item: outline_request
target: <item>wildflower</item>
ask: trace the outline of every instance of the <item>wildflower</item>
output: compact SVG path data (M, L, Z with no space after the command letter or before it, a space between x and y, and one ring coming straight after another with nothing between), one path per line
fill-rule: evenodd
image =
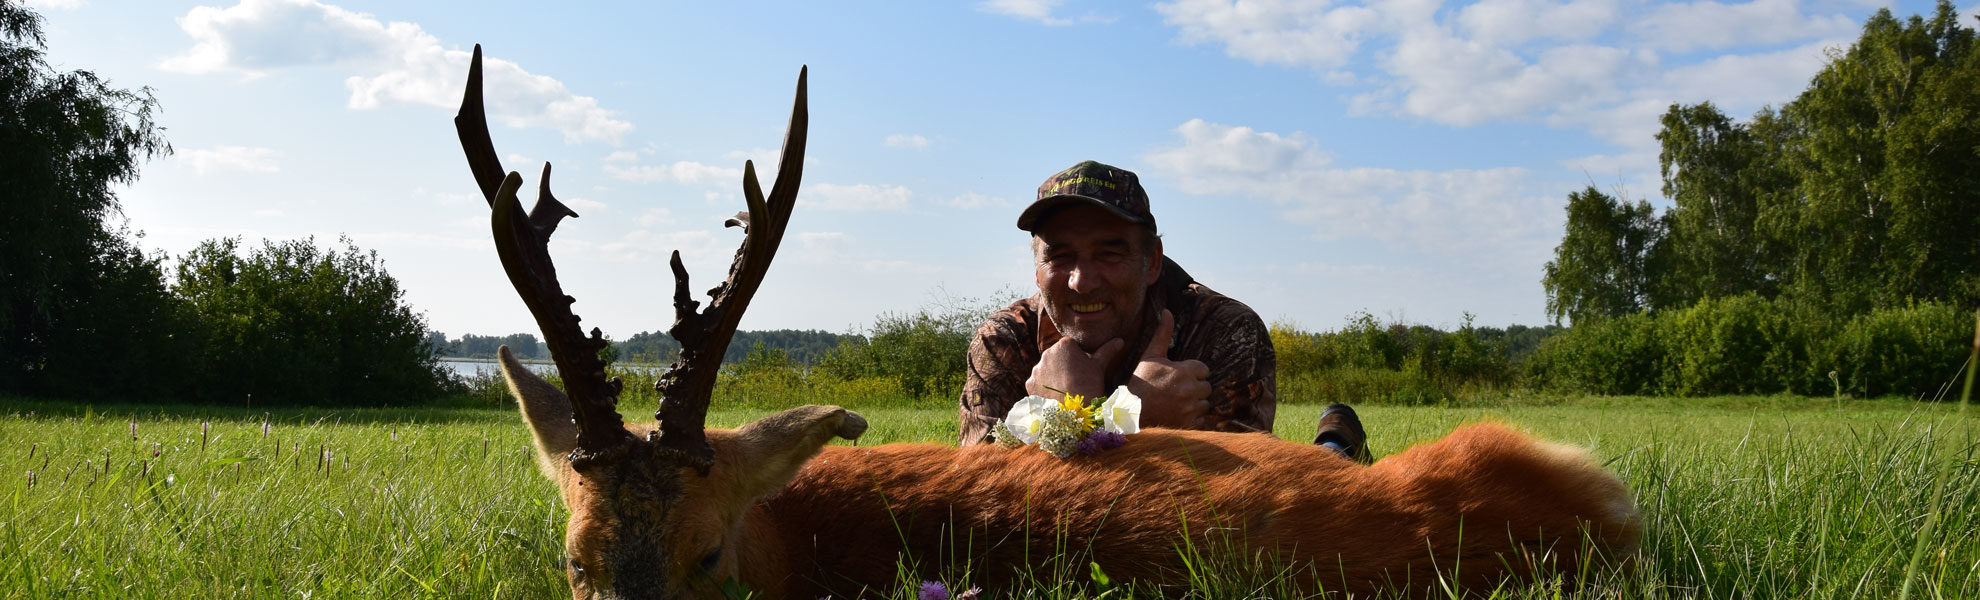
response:
M1081 430L1082 435L1093 428L1093 422L1095 414L1093 407L1087 406L1084 396L1073 394L1068 394L1061 401L1059 405L1061 410L1072 413Z
M920 584L917 596L917 600L950 600L950 596L945 585L938 581L925 581Z
M1063 458L1076 451L1076 444L1085 437L1081 431L1083 424L1078 420L1077 413L1056 408L1044 416L1042 430L1038 438L1039 447L1057 457Z
M1123 385L1118 387L1099 407L1099 412L1102 419L1102 426L1105 430L1119 434L1132 434L1139 431L1138 420L1142 410L1142 400Z
M1006 421L999 420L992 425L991 430L994 443L999 447L1008 449L1021 447L1026 444L1008 427Z
M1021 442L1027 444L1037 442L1044 425L1044 418L1048 411L1056 410L1056 404L1045 398L1033 395L1019 400L1012 408L1005 421L1006 428Z
M967 590L955 595L953 600L976 600L982 594L982 587L972 587Z
M1095 432L1088 436L1088 440L1093 442L1098 450L1107 450L1120 447L1124 445L1126 441L1126 436L1120 433L1111 431L1101 430Z

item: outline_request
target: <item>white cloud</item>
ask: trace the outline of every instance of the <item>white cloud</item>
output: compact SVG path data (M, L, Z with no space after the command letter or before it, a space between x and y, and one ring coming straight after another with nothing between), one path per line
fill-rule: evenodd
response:
M1164 16L1165 23L1179 28L1181 41L1188 44L1221 43L1229 56L1261 63L1328 68L1343 65L1358 49L1363 35L1379 23L1378 12L1363 6L1335 6L1328 0L1268 0L1264 1L1179 0L1154 6Z
M308 0L244 0L233 8L195 7L177 21L195 44L183 54L166 58L159 64L164 70L187 73L238 73L250 78L292 68L331 68L355 73L344 80L350 94L346 105L353 109L371 109L390 103L423 104L451 109L458 105L471 53L463 50L443 48L439 40L411 22L381 22L374 16ZM490 118L511 127L540 127L560 131L567 142L600 141L617 144L634 126L599 106L595 98L574 94L556 79L527 72L511 61L484 57L485 99Z
M820 210L841 211L895 211L907 209L912 195L909 189L899 186L862 184L852 185L816 184L808 186L799 195L799 205L813 207Z
M797 232L796 237L802 250L796 255L803 261L809 263L828 263L836 261L841 257L843 250L853 242L853 238L844 232Z
M230 171L269 173L279 172L280 168L275 159L281 154L273 149L262 147L228 146L220 146L212 148L197 149L187 152L178 159L191 166L196 174L202 175Z
M1460 9L1457 21L1474 40L1493 45L1518 44L1537 39L1579 41L1591 39L1616 22L1621 12L1616 0L1575 0L1559 3L1542 0L1483 0Z
M631 151L614 151L601 160L606 163L616 163L637 162L638 158L638 154Z
M432 192L422 186L415 189L412 195L414 199L430 200L444 206L458 206L470 204L474 200L479 199L463 193L447 192ZM477 217L477 221L483 220Z
M670 210L664 207L655 207L644 210L634 221L641 227L662 227L675 225L676 220Z
M742 176L742 169L719 167L691 161L678 161L670 164L654 165L638 165L605 164L602 169L613 178L639 183L672 182L694 185L718 185L740 183Z
M1145 155L1144 159L1166 177L1176 178L1180 190L1188 194L1240 196L1271 201L1281 207L1284 220L1311 227L1317 239L1363 238L1407 243L1427 253L1458 255L1490 248L1498 252L1522 248L1529 255L1536 244L1547 244L1555 232L1547 230L1544 215L1558 210L1555 203L1526 189L1527 172L1517 168L1435 171L1332 167L1328 158L1304 133L1285 135L1193 120L1177 128L1180 144Z
M1822 65L1821 48L1849 42L1857 26L1844 16L1816 14L1825 4L1791 0L1755 0L1734 5L1704 0L1685 4L1650 5L1612 0L1484 0L1455 7L1436 0L1175 0L1155 6L1183 44L1219 45L1228 56L1256 63L1306 68L1327 84L1358 88L1349 95L1352 114L1392 114L1461 127L1501 121L1539 122L1558 127L1573 127L1632 148L1654 143L1657 115L1671 103L1710 100L1735 113L1788 101ZM1664 54L1697 49L1726 50L1721 56L1702 61L1674 61Z
M1821 38L1854 36L1858 25L1845 16L1805 14L1800 0L1756 0L1735 5L1707 0L1693 3L1659 5L1631 23L1629 29L1643 39L1650 47L1678 52L1757 45L1767 45Z
M894 134L886 137L883 142L886 147L895 148L907 148L917 150L921 150L925 149L930 145L930 141L922 135Z
M733 242L724 243L711 231L700 230L661 232L641 229L632 231L615 240L602 243L592 242L581 239L571 239L559 242L570 245L575 253L600 256L612 260L641 263L665 262L674 251L680 251L686 264L708 264L727 260L725 255L734 253Z
M1068 18L1054 15L1055 11L1063 4L1063 0L987 0L976 5L978 10L1036 22L1049 26L1066 26L1078 23L1111 23L1115 19L1089 13L1077 18Z
M604 203L581 197L570 197L566 198L559 198L560 202L573 209L581 214L585 214L604 210L608 207Z
M1010 201L1001 197L993 197L971 192L953 198L949 201L949 205L955 208L967 210L972 210L984 208L1005 207L1010 205Z

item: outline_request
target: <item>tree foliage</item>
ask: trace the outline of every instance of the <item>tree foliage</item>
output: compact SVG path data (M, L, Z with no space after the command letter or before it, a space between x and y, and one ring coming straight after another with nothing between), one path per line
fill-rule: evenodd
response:
M460 338L447 342L445 356L476 358L494 358L501 346L507 345L515 355L523 359L547 358L537 337L530 333L517 333L501 336L488 336L472 334L463 334Z
M175 336L170 301L160 282L160 257L144 256L121 225L120 207L112 186L134 182L141 162L171 152L154 117L159 105L148 89L120 90L87 71L60 72L47 64L40 16L16 2L0 1L0 189L7 190L0 202L0 290L0 389L42 394L95 395L144 389L149 361L168 356Z
M403 293L375 253L362 251L343 238L343 250L318 248L313 239L266 243L243 257L237 239L207 240L179 261L174 291L184 300L203 337L192 378L195 397L225 401L253 394L257 404L390 404L422 401L440 393L447 379L428 345L424 317L403 303Z
M1566 234L1556 250L1556 258L1545 265L1543 281L1546 290L1548 314L1558 323L1563 317L1577 323L1628 314L1649 308L1653 303L1652 287L1662 265L1662 238L1666 228L1648 202L1627 203L1591 187L1568 196Z
M1629 207L1589 190L1570 195L1566 234L1544 276L1550 314L1579 321L1643 311L1686 308L1704 300L1752 293L1763 299L1786 297L1837 319L1924 301L1944 301L1960 306L1980 305L1980 92L1980 58L1973 28L1960 25L1954 6L1942 0L1930 18L1915 16L1901 21L1882 9L1867 21L1857 42L1835 51L1804 92L1778 110L1762 109L1747 123L1735 123L1710 103L1670 106L1658 135L1663 192L1674 204L1659 218L1644 203Z

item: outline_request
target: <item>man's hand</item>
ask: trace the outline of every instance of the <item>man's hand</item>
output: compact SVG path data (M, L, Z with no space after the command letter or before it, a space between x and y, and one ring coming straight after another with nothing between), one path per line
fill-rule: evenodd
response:
M1161 315L1158 330L1144 351L1128 385L1130 391L1142 399L1141 427L1200 428L1200 419L1209 412L1209 398L1211 387L1208 381L1209 370L1205 363L1195 360L1173 361L1166 356L1173 337L1174 317L1166 308Z
M1063 337L1041 353L1040 360L1025 383L1027 394L1050 398L1062 398L1061 392L1094 398L1107 396L1107 390L1103 389L1106 368L1121 351L1126 342L1118 338L1112 339L1091 353L1087 353L1070 337Z

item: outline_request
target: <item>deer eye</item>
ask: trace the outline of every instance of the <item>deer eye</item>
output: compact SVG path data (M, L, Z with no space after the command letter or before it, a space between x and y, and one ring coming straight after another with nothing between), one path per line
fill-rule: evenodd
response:
M578 577L583 577L585 573L584 569L575 558L567 560L567 564L570 570Z
M706 572L712 571L717 565L720 559L721 549L719 546L705 555L701 560L698 565L699 570Z

